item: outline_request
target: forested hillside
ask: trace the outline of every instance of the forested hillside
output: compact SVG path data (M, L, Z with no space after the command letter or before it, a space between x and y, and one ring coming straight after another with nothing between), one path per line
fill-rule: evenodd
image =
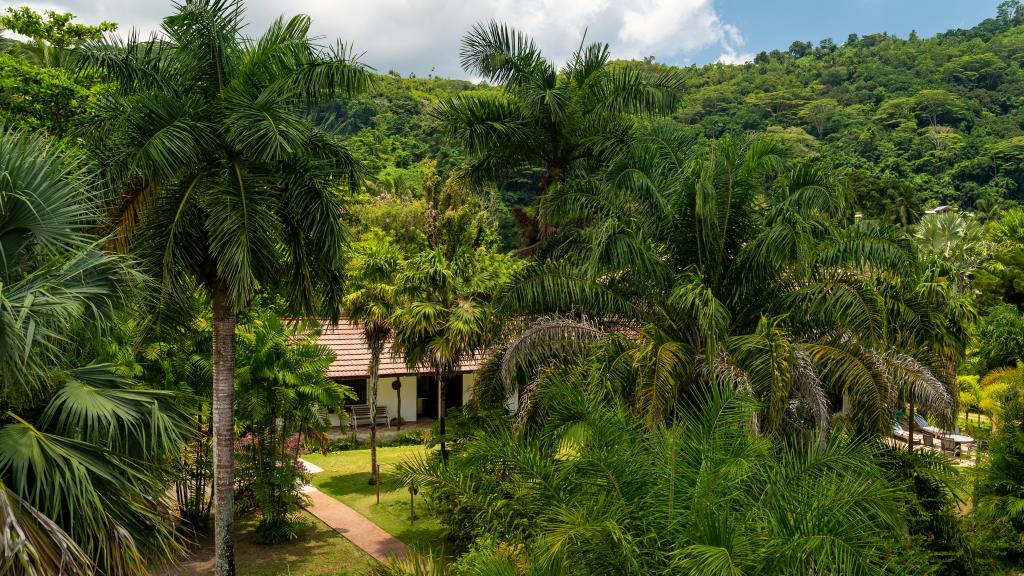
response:
M798 155L819 155L847 177L864 215L891 218L899 223L913 223L926 208L946 203L987 213L1005 201L1024 201L1024 81L1024 12L1009 4L998 15L968 30L952 30L931 38L900 38L884 33L816 43L796 41L787 49L758 54L753 63L738 65L717 64L685 68L682 101L672 118L710 138L732 133L766 131L787 142ZM487 87L457 80L401 78L394 72L383 77L376 91L333 108L373 178L380 174L414 176L402 171L427 158L436 158L442 171L454 165L450 149L443 147L425 112L438 95ZM513 207L530 205L533 186L520 175L502 185L506 202Z
M866 216L883 217L902 224L912 223L928 208L947 203L986 214L1024 198L1024 73L1024 10L1009 2L994 16L967 30L951 30L931 38L900 38L883 33L841 40L795 41L788 49L759 53L752 63L737 65L714 64L673 70L683 78L679 105L671 118L709 139L726 134L766 131L789 144L798 156L819 156L843 175L857 194L858 207ZM351 100L341 100L319 111L322 119L335 119L371 182L384 179L389 187L420 189L419 163L431 159L443 175L458 164L457 149L445 146L428 112L436 99L469 90L489 90L487 84L440 78L404 78L396 71L380 75L373 91ZM68 128L64 114L70 118L87 103L91 82L56 68L30 70L11 56L1 54L0 81L6 95L0 102L0 115L7 123L46 128L59 134ZM500 181L504 201L511 208L531 206L540 171L520 170ZM623 66L671 68L651 63L623 62ZM513 245L510 217L505 217L505 235Z
M827 38L814 47L808 42L794 42L788 50L759 54L753 63L740 66L717 65L691 69L686 101L675 116L681 122L698 126L709 138L733 131L767 130L778 134L806 154L819 154L848 175L866 214L893 213L903 198L914 213L928 205L955 204L974 209L979 200L1024 200L1024 113L1021 109L1024 86L1020 63L1024 62L1024 34L1020 9L1010 10L969 30L954 30L926 39L876 34L859 38L852 34L841 46Z

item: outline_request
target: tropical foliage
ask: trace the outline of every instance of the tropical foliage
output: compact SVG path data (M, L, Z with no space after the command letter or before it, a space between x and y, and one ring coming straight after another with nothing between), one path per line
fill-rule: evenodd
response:
M1003 557L1018 566L1024 559L1024 476L1024 397L1024 382L1018 373L1014 394L1001 413L998 432L992 439L992 456L983 469L974 493L974 500L978 508L978 518L985 540L993 549L988 551L992 557Z
M973 316L970 304L922 263L910 239L897 228L871 222L854 223L843 184L812 163L787 161L784 150L771 138L726 138L700 145L672 126L659 126L613 162L605 174L566 188L543 205L551 219L568 229L548 260L524 270L500 298L500 310L510 318L535 317L518 338L508 342L500 370L507 384L523 386L563 339L572 348L582 341L599 342L605 351L607 382L653 423L670 417L677 402L715 384L725 374L735 374L763 403L762 428L772 430L803 420L823 428L845 394L856 427L877 433L886 430L897 404L910 398L939 416L951 414L954 370L965 350L967 324Z
M165 495L172 479L165 471L188 434L187 417L168 391L139 390L88 347L75 344L103 335L138 286L124 259L101 250L101 243L90 232L99 214L100 191L88 178L80 163L70 160L64 150L39 137L0 128L1 216L6 232L2 246L2 353L0 360L0 512L4 537L0 566L6 574L147 574L152 567L176 559L180 549Z
M75 16L70 13L59 13L47 10L43 16L24 6L20 8L8 7L5 14L0 17L0 31L9 30L27 37L31 39L31 44L15 47L27 60L44 67L62 67L67 64L69 50L91 41L101 40L104 33L116 30L117 24L105 21L95 26L74 23Z
M409 259L399 280L408 301L393 314L390 321L394 334L393 350L403 357L410 368L426 367L438 383L438 417L442 459L446 458L446 385L464 363L476 360L493 344L498 327L489 305L489 299L518 265L510 257L490 251L496 239L493 226L489 226L487 213L479 210L477 201L461 181L449 180L443 183L435 175L425 181L428 218L426 233L427 247Z
M430 449L400 467L400 478L446 529L451 555L381 566L380 574L981 574L1021 564L1024 553L1022 393L1024 382L1024 133L1020 105L1024 3L1008 0L975 28L904 39L885 34L792 44L743 64L679 67L611 59L608 44L583 40L562 66L545 57L530 37L499 22L478 23L461 39L462 68L481 82L373 73L345 44L320 44L306 15L277 19L266 30L247 30L241 0L182 0L151 38L116 34L116 24L82 25L72 15L10 7L0 26L29 40L0 42L0 363L0 574L161 574L214 519L215 573L233 575L233 520L240 511L257 512L256 538L266 543L291 539L305 475L299 455L329 447L327 414L353 397L348 387L326 377L334 356L315 341L322 327L340 319L359 326L370 354L367 402L378 411L379 366L386 351L438 385L437 430L416 432ZM979 441L972 472L913 440L916 412L949 431L961 412ZM470 400L457 408L445 392L462 367L482 362ZM909 450L892 441L894 419L907 414ZM367 460L376 474L376 424Z
M597 390L585 391L568 384L546 388L534 406L539 422L516 429L504 423L485 428L460 448L447 468L425 462L407 464L408 472L419 483L455 498L470 526L452 524L452 528L496 536L508 544L500 546L481 539L483 548L461 560L459 574L584 574L620 572L651 574L730 574L881 573L902 524L895 505L896 491L875 461L881 456L876 446L837 438L828 444L787 445L750 429L751 403L740 395L709 395L691 407L681 407L675 424L651 428L631 416L629 408Z
M467 158L465 169L475 177L491 177L533 169L540 170L536 198L543 198L553 186L601 163L619 145L628 140L636 122L635 116L670 112L675 104L674 89L679 79L671 72L648 73L629 67L611 66L609 45L598 42L581 45L561 71L543 56L532 39L521 32L494 21L477 25L464 37L460 55L463 69L500 85L501 91L470 92L440 98L430 111L446 137L460 144ZM528 223L523 239L524 246L532 247L547 236L545 224L522 214Z
M237 396L236 424L241 436L239 478L243 494L251 491L252 500L262 515L255 534L264 542L272 543L295 538L295 533L289 517L304 501L301 489L303 474L298 458L302 445L327 450L328 409L339 409L352 394L348 388L326 377L327 368L334 359L334 354L315 341L320 326L286 325L273 308L265 308L247 318L238 333Z
M97 101L83 123L89 152L109 189L107 221L118 247L135 251L152 275L160 279L164 298L188 299L196 283L206 291L213 310L213 422L214 486L219 575L232 575L234 331L235 314L244 310L260 287L279 289L295 314L339 317L344 234L341 199L336 186L357 182L357 166L338 137L308 117L309 105L361 91L372 83L371 75L341 45L322 47L309 37L309 17L278 18L257 40L242 36L244 8L239 1L189 0L163 21L161 35L149 41L112 39L90 45L83 51L79 67L105 75L116 87Z

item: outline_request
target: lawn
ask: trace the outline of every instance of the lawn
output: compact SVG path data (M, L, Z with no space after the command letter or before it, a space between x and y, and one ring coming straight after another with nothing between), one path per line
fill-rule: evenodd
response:
M406 458L425 455L426 449L422 446L398 446L378 449L378 461L381 466L381 504L376 504L375 487L369 484L370 450L357 450L333 452L327 455L312 454L303 457L325 470L313 476L313 484L321 491L345 503L408 545L422 551L430 551L436 554L443 554L443 528L430 514L421 496L416 497L416 521L410 521L409 493L394 474L394 464Z
M983 414L979 416L977 412L972 412L966 422L963 414L958 414L957 421L958 424L962 430L975 429L979 429L979 418L980 420L980 429L988 431L991 431L992 425L990 417Z
M236 525L235 556L236 571L239 576L353 576L365 574L375 561L338 533L310 514L303 511L295 516L300 525L299 536L295 541L269 546L257 543L252 532L258 519L254 516L239 519ZM185 561L169 572L168 576L186 576L211 574L213 569L212 528L200 548Z

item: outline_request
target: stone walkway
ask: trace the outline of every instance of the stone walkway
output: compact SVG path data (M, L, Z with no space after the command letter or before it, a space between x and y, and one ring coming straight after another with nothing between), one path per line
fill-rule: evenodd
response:
M406 545L348 506L310 485L302 488L311 501L305 509L363 550L382 563L387 563L395 559L404 559L407 551ZM323 471L302 460L303 465L311 473Z

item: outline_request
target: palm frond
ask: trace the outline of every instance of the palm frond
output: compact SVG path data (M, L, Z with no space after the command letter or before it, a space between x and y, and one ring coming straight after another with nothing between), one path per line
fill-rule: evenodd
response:
M478 74L490 81L500 83L521 84L529 81L531 75L536 74L545 63L533 40L521 32L492 20L486 24L478 23L464 36L460 53L460 62L465 71Z

